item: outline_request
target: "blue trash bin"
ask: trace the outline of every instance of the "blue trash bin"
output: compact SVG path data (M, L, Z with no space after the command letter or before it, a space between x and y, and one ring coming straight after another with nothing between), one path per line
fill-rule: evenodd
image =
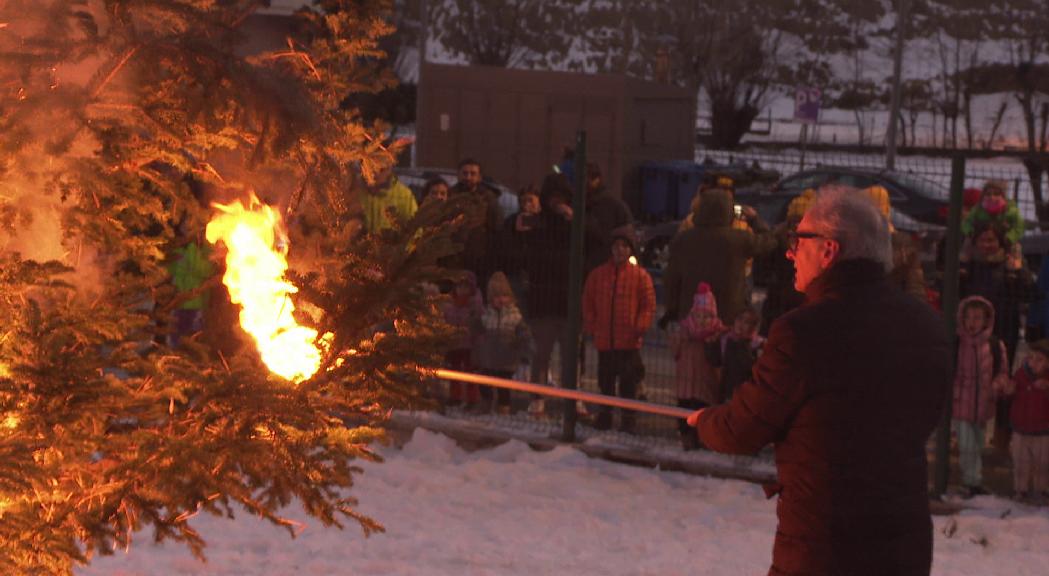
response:
M691 200L701 181L704 170L703 166L690 161L679 160L646 162L640 166L642 199L642 209L645 216L656 220L679 219L688 214Z
M704 171L703 167L698 165L693 164L687 167L681 167L676 175L677 182L675 204L675 212L674 217L677 219L683 219L690 213L692 200L697 192L703 179Z
M649 162L640 166L642 202L642 210L644 215L650 218L660 220L670 217L672 191L671 187L674 183L668 171L658 162Z

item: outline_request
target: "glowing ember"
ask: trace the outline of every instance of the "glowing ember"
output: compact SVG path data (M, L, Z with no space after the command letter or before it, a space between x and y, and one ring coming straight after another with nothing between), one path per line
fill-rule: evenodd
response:
M293 316L294 305L290 297L298 289L283 277L288 266L286 258L287 240L284 234L279 213L252 196L247 207L238 200L228 205L214 204L219 213L207 224L206 237L211 244L221 242L227 246L226 271L223 279L233 303L241 305L240 324L254 339L263 361L272 372L295 383L311 377L319 369L321 354L315 343L317 332L310 328L298 325Z

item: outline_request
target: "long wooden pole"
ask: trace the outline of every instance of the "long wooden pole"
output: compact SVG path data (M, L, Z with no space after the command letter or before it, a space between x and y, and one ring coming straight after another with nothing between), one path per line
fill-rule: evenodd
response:
M603 395L574 389L567 389L463 372L444 369L439 369L434 372L438 378L514 390L547 396L615 407L676 418L686 419L695 411L677 407Z

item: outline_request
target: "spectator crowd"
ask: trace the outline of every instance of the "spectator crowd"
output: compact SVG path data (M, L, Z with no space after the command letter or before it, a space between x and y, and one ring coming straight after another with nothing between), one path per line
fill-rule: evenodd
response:
M671 390L678 405L692 410L725 403L750 376L772 322L806 303L797 289L793 259L800 238L797 225L821 191L808 189L790 202L785 220L770 227L752 207L737 204L732 180L722 177L705 180L693 196L692 210L670 243L668 263L660 275L640 265L639 234L628 205L607 191L599 165L586 164L584 206L573 205L572 163L564 163L534 185L525 186L514 197L485 184L481 162L465 158L458 165L455 185L437 177L423 186L420 200L391 170L382 171L361 195L361 232L375 234L415 215L420 205L465 198L455 238L462 252L442 263L456 272L456 282L438 288L443 318L459 332L444 356L447 368L552 385L551 360L556 346L562 355L573 346L596 355L596 381L601 393L633 399L644 396L647 360L645 339L665 341L672 361ZM1025 224L1004 183L990 180L982 189L965 190L960 261L960 304L957 312L956 357L951 426L957 451L962 496L987 494L982 465L986 453L1008 452L1014 474L1013 491L1018 499L1045 504L1049 498L1049 340L1043 338L1049 325L1049 258L1036 276L1028 269L1019 247ZM943 246L934 264L924 263L910 234L892 229L890 285L937 309L942 288ZM446 409L507 414L521 409L540 419L548 410L540 396L514 398L508 390L450 381L439 398ZM173 277L180 290L191 291L208 276L207 261L196 239L189 239L172 260ZM569 318L569 294L572 226L581 216L584 238L581 319ZM596 429L636 430L635 414L578 405L579 414ZM173 340L200 330L202 298L191 298L180 304ZM876 206L890 228L892 205L884 187L851 191L865 196ZM703 448L683 420L679 434L684 451ZM580 342L568 341L570 321L579 320L585 338ZM756 290L753 271L758 261L766 272L767 284Z

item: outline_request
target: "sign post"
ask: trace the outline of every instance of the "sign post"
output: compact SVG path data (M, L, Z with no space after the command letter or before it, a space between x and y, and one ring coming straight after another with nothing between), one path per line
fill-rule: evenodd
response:
M813 87L797 86L795 92L795 100L794 119L802 124L800 139L801 154L799 170L805 170L805 155L809 129L809 125L818 123L821 103L821 89Z

